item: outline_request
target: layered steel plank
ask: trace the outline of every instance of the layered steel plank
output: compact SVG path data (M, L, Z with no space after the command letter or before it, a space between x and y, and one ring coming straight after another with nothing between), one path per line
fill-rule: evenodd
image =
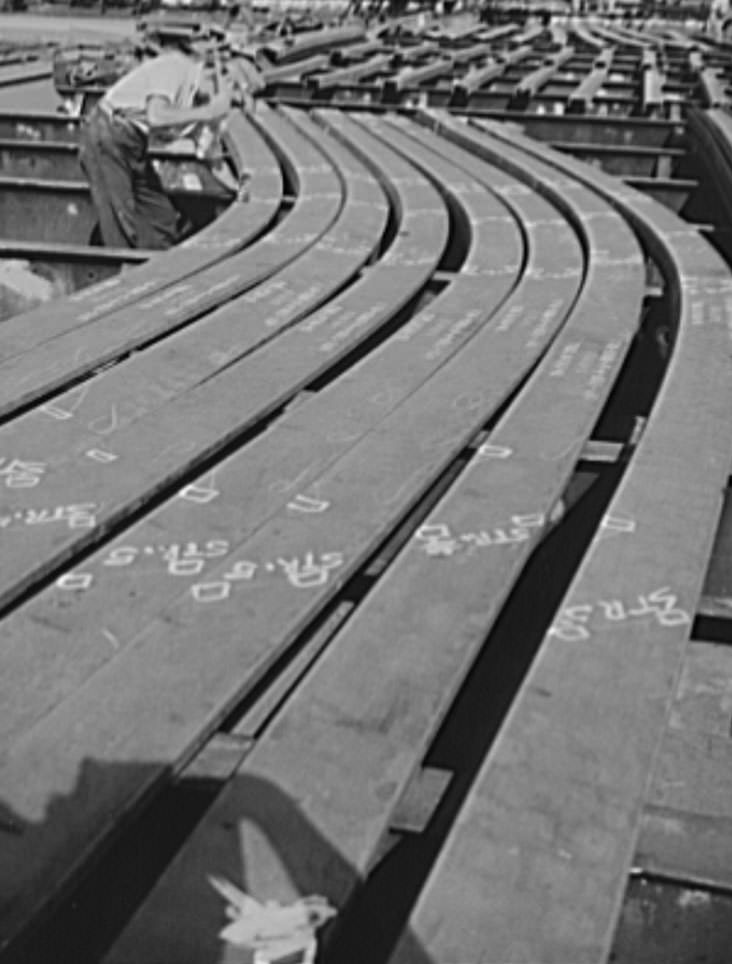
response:
M220 940L226 907L207 877L226 878L262 902L322 894L339 913L320 938L322 960L519 963L633 961L644 943L669 947L664 923L633 929L639 872L661 908L692 883L697 894L728 891L729 816L718 766L725 760L729 662L710 631L724 637L728 576L723 494L730 466L729 272L722 202L732 160L724 103L726 48L689 35L595 20L495 25L420 18L371 26L360 21L263 41L256 55L269 104L228 123L228 168L246 187L181 247L0 324L0 960L38 963L52 952L122 963L239 961L246 952ZM30 217L4 218L2 257L115 265L148 257L70 244L64 204L83 214L84 187L74 169L77 120L40 113L0 116L5 202L49 214L48 197L60 196L64 243L36 245ZM59 921L89 878L99 893L124 859L103 857L115 840L142 840L148 813L202 775L221 792L112 929L87 917L74 937ZM448 746L477 685L477 668L502 673L508 624L527 637L524 668L511 677L473 763ZM202 174L194 157L158 155L172 179ZM693 644L696 613L714 624ZM418 871L404 863L416 847ZM389 865L403 870L387 887Z

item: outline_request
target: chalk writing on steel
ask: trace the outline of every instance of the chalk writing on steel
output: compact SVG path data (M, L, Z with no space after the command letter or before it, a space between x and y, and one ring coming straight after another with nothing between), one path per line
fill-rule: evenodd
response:
M234 563L232 567L223 577L226 580L231 581L250 580L254 578L258 567L256 563L246 560L241 560Z
M85 452L85 455L92 460L103 464L107 464L115 461L119 458L116 454L98 449L90 449Z
M102 562L103 565L113 567L120 567L132 564L137 556L139 551L137 547L122 546L111 549L108 556Z
M523 224L526 229L535 229L540 227L561 228L559 229L567 227L567 222L562 218L538 218L531 220L523 220Z
M529 334L526 344L529 348L537 347L547 335L550 329L558 315L564 303L563 299L554 299L544 310L541 314L540 318Z
M206 504L216 499L221 494L213 485L212 481L207 483L203 481L199 481L185 486L177 493L179 498L196 503L202 504Z
M0 528L5 528L16 523L31 526L58 523L65 523L69 529L84 528L93 528L96 524L96 517L95 512L98 506L94 503L84 503L71 505L37 509L32 508L16 511L10 514L0 516Z
M67 393L63 396L63 407L59 404L55 402L50 402L40 407L39 411L48 416L58 420L67 420L73 418L76 411L85 400L91 389L91 383L87 383L74 390L73 392Z
M206 603L218 602L229 598L233 583L240 581L252 581L258 572L275 575L281 572L292 586L302 589L320 587L327 583L333 571L343 565L344 559L343 554L339 552L324 553L318 556L312 552L306 552L303 558L277 558L276 562L269 561L261 564L248 560L240 560L233 563L231 567L220 579L194 585L189 588L194 601Z
M182 310L191 308L205 301L210 301L212 296L217 293L224 292L229 288L236 287L239 282L239 274L234 274L222 280L204 288L194 289L193 293L184 298L180 298L171 306L165 309L164 313L165 317L171 317Z
M111 645L113 649L118 650L120 646L120 642L118 638L107 628L103 628L102 633Z
M383 312L383 303L375 303L368 309L356 315L352 312L346 312L340 317L338 329L331 332L326 341L322 342L318 350L322 352L330 352L336 350L342 343L347 341L362 328L366 326Z
M549 377L556 378L565 376L579 352L582 346L582 342L574 342L564 346L558 358L553 361L553 366L549 373Z
M636 520L616 515L607 514L602 518L600 525L600 535L631 533L636 532Z
M47 463L17 459L9 460L0 456L0 479L7 488L32 488L38 485L47 467Z
M130 301L148 291L158 283L157 279L153 278L132 288L126 287L122 292L115 296L95 305L79 316L78 321L83 323L94 320L97 317L120 306L126 301ZM100 290L100 286L96 286L92 289L91 294L97 294Z
M37 409L41 412L57 420L67 420L73 417L73 413L67 411L52 403L48 403Z
M497 193L505 197L526 197L533 193L532 189L527 185L519 183L511 183L497 189Z
M182 283L165 289L153 295L152 297L140 302L137 308L144 311L153 308L158 307L165 302L175 298L192 290L192 284Z
M436 359L443 353L459 342L470 328L480 322L483 318L484 314L482 309L472 309L463 316L450 324L446 331L437 340L432 348L425 353L425 359L431 361Z
M195 601L203 603L218 602L227 599L231 591L231 584L227 581L217 581L209 583L200 583L191 587L191 593Z
M524 272L523 277L536 281L549 280L566 280L578 277L581 273L581 269L577 267L568 267L555 271L551 272L539 267L533 267Z
M321 554L317 562L314 553L308 551L303 560L296 558L290 559L278 558L277 563L282 569L286 575L290 584L298 588L307 588L325 585L332 570L340 567L343 563L343 554L336 552Z
M94 432L103 435L107 435L116 430L119 424L119 419L116 405L112 404L110 410L109 416L102 416L89 422L87 427Z
M545 525L546 517L541 513L529 513L531 514L513 515L505 526L472 532L453 534L448 524L440 523L423 524L415 534L415 538L425 553L431 557L450 556L460 553L470 554L477 549L527 541L531 537L531 529L540 529Z
M225 556L230 547L228 541L214 539L200 545L196 542L188 542L184 544L133 546L117 546L112 548L102 561L102 565L108 567L127 567L143 557L156 557L166 563L167 573L176 576L196 576L201 574L208 560Z
M69 573L65 574L58 579L56 583L58 588L66 590L85 590L91 587L93 583L93 574L81 572L79 573Z
M597 621L619 622L651 616L663 627L670 627L689 624L691 620L689 613L677 605L678 598L669 587L662 587L644 595L639 595L630 603L616 599L599 600L595 603L570 606L563 609L549 630L549 634L568 641L583 641L591 638L590 623L593 618Z
M317 514L324 512L329 508L330 502L326 500L321 500L302 494L298 494L294 499L287 504L287 508L294 511Z
M513 450L509 447L496 445L489 442L485 442L479 446L472 461L475 462L486 461L490 459L504 459L508 458L513 454Z
M612 370L619 355L622 345L622 341L615 340L608 343L603 349L589 378L587 388L584 393L584 397L588 400L593 400L599 397L599 393Z

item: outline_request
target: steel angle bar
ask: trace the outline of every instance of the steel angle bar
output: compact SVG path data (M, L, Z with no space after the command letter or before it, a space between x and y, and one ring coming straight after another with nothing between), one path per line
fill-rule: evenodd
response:
M721 73L718 69L710 67L706 67L699 71L699 81L702 98L706 107L711 108L727 107L729 104L728 86L725 82Z
M476 39L486 42L491 42L507 38L512 38L518 32L519 28L516 24L509 24L492 28L482 29L476 33Z
M439 897L433 878L422 892L411 926L430 942L424 952L436 960L510 960L518 947L522 960L601 962L607 960L615 922L630 868L641 809L657 755L675 681L682 662L729 471L729 437L710 415L723 419L732 398L726 351L725 302L729 269L704 240L666 210L634 196L615 181L566 158L556 159L541 146L496 128L490 130L502 141L549 160L560 176L577 177L609 199L632 224L659 263L675 296L679 333L663 388L633 459L609 505L607 515L579 569L508 718L475 783L438 867L443 886ZM635 622L640 579L646 581L641 593L664 593L674 614ZM600 600L624 600L633 614L630 623L607 616ZM631 535L607 539L611 518L627 521ZM702 443L707 457L700 468L691 455ZM459 892L450 872L459 865ZM568 627L581 609L587 618ZM669 513L669 499L681 508Z
M398 308L405 289L419 291L439 258L448 234L448 219L434 186L403 163L398 171L393 165L385 172L388 181L390 170L401 183L394 185L405 211L413 210L415 231L404 233L394 241L394 250L400 249L406 257L402 263L384 266L386 278L382 272L379 287L374 288L369 274L360 280L361 294L355 295L353 289L345 292L339 302L338 319L326 312L320 319L320 324L305 331L291 330L281 336L292 340L285 351L278 350L279 340L273 340L266 348L269 364L262 377L262 362L244 362L253 377L229 372L222 376L229 386L227 390L208 382L203 390L210 403L210 422L207 428L201 420L199 427L207 433L221 432L223 420L231 419L231 426L237 426L243 417L242 409L261 402L262 392L271 397L273 393L291 392L298 384L303 385L333 364L334 350L326 347L331 338L338 337L338 354L343 354L365 337L366 326L384 324ZM191 497L187 504L190 509L203 509L208 533L212 511L218 513L223 509L230 521L226 526L226 536L233 546L250 538L254 530L292 498L295 502L296 492L285 495L288 487L281 488L282 472L292 472L293 456L299 464L297 471L300 486L307 484L303 479L317 477L329 463L344 454L348 447L349 435L341 443L325 439L323 417L314 416L311 422L313 429L308 435L291 427L275 427L276 437L264 432L255 444L260 455L254 488L246 479L251 479L252 450L248 447L225 465L218 467L215 487L212 475L209 489L204 484L188 487L204 494L203 500ZM351 405L370 422L362 430L363 435L380 421L388 411L419 387L421 379L440 364L426 359L415 377L405 378L404 361L413 356L413 342L396 341L399 357L393 362L395 392L388 391L389 399L376 406L364 391L363 381L351 387L348 404L330 405L326 417L329 425L325 430L334 432L348 426ZM150 579L145 579L147 600L157 611L162 600L172 604L181 590L163 571L164 579L159 582L158 593L150 593ZM367 310L363 325L344 332L343 323L348 317L349 305L353 311L351 319ZM384 356L379 353L371 363L376 375L375 384L383 389ZM170 526L175 526L181 501L176 499L164 510ZM243 504L237 492L258 490L264 497ZM190 525L199 525L202 517L195 511L183 523L190 538ZM85 847L72 847L67 851L73 862L78 862ZM31 833L16 841L24 852L26 845L34 846ZM291 441L298 435L306 440L306 445L295 452ZM48 876L40 875L36 880L47 893L50 889ZM365 145L364 150L379 163L380 151ZM162 517L157 516L155 542L160 539L160 525L166 525ZM109 828L108 817L116 818L108 808L105 816L98 814ZM309 606L308 593L299 593L298 606L304 601ZM389 284L389 277L396 272L400 281L396 286ZM44 836L44 846L51 843L46 854L50 854L55 844ZM195 671L187 677L199 685L198 675ZM13 865L5 861L0 869L3 874ZM144 767L137 771L137 777L148 778ZM126 808L124 791L116 801ZM250 402L244 401L241 393L245 385ZM429 339L419 339L427 350L431 345ZM154 729L145 727L141 731L152 737ZM200 418L201 397L194 408ZM131 607L127 606L123 617L132 616ZM73 817L75 808L65 808L65 813ZM94 629L93 623L86 621L87 630ZM92 642L92 633L87 633L86 643ZM283 462L276 453L287 454ZM388 302L393 295L395 304L393 308ZM34 850L34 861L40 856L38 850ZM271 647L272 641L270 633L266 646ZM184 450L176 458L187 458ZM94 639L94 644L99 654L98 640ZM133 616L139 619L139 606ZM378 263L373 271L381 273ZM411 263L416 255L420 263ZM156 698L155 707L163 705ZM348 393L348 386L339 390ZM40 686L35 694L43 693ZM253 387L259 381L259 390ZM436 328L435 337L441 333Z
M720 214L722 220L732 218L732 205L730 201L730 182L732 178L732 128L729 116L726 111L718 109L703 110L694 108L688 114L688 131L693 144L702 161L703 170L716 187L720 201Z
M484 85L501 76L506 68L506 63L489 60L485 65L471 69L463 76L454 80L453 85L454 96L466 103L469 96Z
M4 177L47 177L53 179L68 179L79 178L81 173L77 156L77 145L72 143L12 139L0 139L0 170Z
M545 65L530 73L517 83L514 89L513 96L520 97L529 97L535 95L553 76L562 66L574 56L575 51L573 47L568 47L550 58Z
M294 80L313 72L326 68L329 64L329 57L323 53L303 60L265 69L262 73L264 82L268 86L285 79Z
M498 59L492 61L481 67L472 68L461 78L454 82L454 90L467 97L491 81L502 75L507 67L515 65L532 54L533 50L527 43L508 53L498 55Z
M544 28L538 24L532 25L519 34L510 38L511 41L519 44L532 43L538 39L544 33Z
M605 27L595 26L595 32L617 44L637 49L644 49L650 45L647 37L635 36L629 36L616 28L610 29Z
M691 194L698 186L698 181L691 179L630 176L623 178L624 183L641 191L671 210L678 214L683 208Z
M696 45L689 50L688 59L688 69L693 74L699 74L704 68L704 56Z
M642 71L649 69L656 69L658 66L658 57L656 51L650 47L645 47L641 53L641 59L640 66Z
M474 22L469 22L461 27L451 26L442 29L436 28L440 31L440 35L451 42L459 42L475 35L479 32L479 25ZM432 36L432 31L427 31L428 36Z
M53 285L54 301L44 302L51 311L55 300L80 291L101 282L107 283L116 281L123 267L140 267L158 252L144 249L111 248L61 243L16 242L0 240L0 260L19 259L27 263L32 273L46 279ZM19 308L13 311L13 298L8 306L13 314L3 320L3 325L16 318L25 318L29 309ZM4 309L0 316L6 314Z
M141 270L142 284L129 279L120 294L105 287L80 293L51 307L43 306L33 312L33 325L28 325L29 314L2 325L0 346L3 374L0 378L0 395L6 391L7 414L24 404L58 389L109 362L164 335L261 283L305 253L328 229L341 207L341 184L328 158L278 113L272 112L267 126L283 156L289 157L298 191L293 209L275 228L249 247L210 264L193 279L182 284L167 284L160 291L153 270L159 260L155 258ZM208 254L187 243L161 255L169 271L178 258L192 266L200 266ZM135 295L136 305L128 302L130 291ZM246 204L238 212L246 216Z
M31 260L36 256L41 256L45 258L82 259L92 257L101 261L125 261L132 264L144 262L156 252L150 250L77 245L66 243L57 244L37 241L28 242L0 239L0 259L15 257L27 258Z
M387 51L389 46L378 40L371 40L360 44L356 44L343 48L337 48L333 50L330 56L330 60L333 66L339 66L370 55Z
M561 49L566 47L568 42L568 37L566 29L562 26L555 24L551 24L549 30L552 42L555 46Z
M318 90L324 90L356 83L365 77L382 72L392 63L392 55L384 54L369 59L361 63L351 66L316 74L307 78L307 85Z
M452 375L438 372L433 376L440 380L436 389L433 382L427 385L424 380L411 399L405 399L403 407L381 422L378 433L374 432L370 439L364 439L355 445L334 471L329 470L329 476L321 476L324 485L331 486L331 479L336 479L336 471L339 479L336 483L342 490L346 484L350 489L356 476L355 484L361 488L367 490L372 488L369 479L365 474L367 467L371 467L375 464L373 453L377 447L380 452L391 449L397 451L402 449L400 435L401 431L412 432L415 438L423 438L423 433L420 429L422 424L429 424L431 433L435 431L435 423L439 424L443 421L444 412L458 407L445 402L440 390L449 390L460 383L460 375L464 375L464 371L457 374L453 371ZM410 467L416 463L412 461L412 456L403 451L398 456L396 463L397 473L385 468L383 474L389 473L386 479L382 476L373 487L379 493L388 493L373 499L373 491L370 492L372 503L379 506L378 512L381 512L381 504L386 502L388 506L388 512L393 513L400 499L404 505L406 495L415 483L407 478L408 473L404 471L404 466L410 458ZM333 516L331 512L326 522L331 532L330 536L332 540L334 531L338 531L339 546L346 545L355 547L357 553L362 551L354 539L356 535L353 514L349 520L332 522ZM353 821L353 826L363 830L371 837L381 835L375 823L379 817L375 814L373 819L367 823L359 818ZM377 519L372 509L366 509L372 517L364 526L359 520L363 532L368 534L368 539L375 530L375 525L383 526L383 522ZM339 889L339 898L344 890L344 884L350 888L355 881L351 878L344 878L333 875L328 887L333 886ZM147 942L142 960L150 960L159 955L160 947ZM125 949L116 948L107 962L124 960L129 951L129 944ZM190 932L183 935L178 932L171 937L182 946L191 943ZM478 376L479 384L483 385L483 379L493 385L493 380L485 374L486 368L483 364L475 364L475 368L481 368ZM356 552L344 552L345 564L352 567L358 560ZM177 959L178 951L169 944L162 956L172 959ZM268 647L279 633L279 629L273 629L270 620ZM419 735L420 741L426 737L425 728L421 726L413 727L413 732ZM386 800L379 808L386 818L391 800ZM410 354L412 358L424 358L424 353L418 351L410 345L411 350ZM388 355L376 360L380 370L388 363ZM362 407L366 392L362 389L358 394L358 404ZM307 847L307 841L301 840L293 843L293 850L302 846ZM280 624L282 613L282 607L278 606L274 617ZM458 305L454 305L446 317L451 318L455 317L454 311L459 313ZM497 352L488 351L489 359L496 365ZM394 366L399 374L396 384L401 388L401 367ZM361 806L368 805L368 793L361 796ZM303 602L298 602L298 606L312 605L311 599L305 598ZM333 496L333 508L342 504L342 500ZM319 864L319 855L313 854L313 869ZM254 537L269 540L269 534L262 529L263 536L259 535ZM398 788L397 784L392 783L389 795L393 795ZM361 849L361 855L365 858L370 847ZM393 740L392 745L398 747L402 745L401 740ZM425 413L424 404L432 405L432 410ZM259 875L262 864L258 863L255 873ZM200 924L191 917L191 922L194 928ZM343 781L341 789L347 789L348 781ZM432 418L432 411L439 412L433 422ZM416 427L411 419L418 418L419 423ZM480 197L484 200L489 192L484 192ZM319 432L323 431L320 425L315 423ZM400 748L400 755L404 758L406 754ZM330 407L329 412L337 411L336 407ZM431 462L436 457L432 453L429 457ZM364 536L357 536L364 545ZM318 767L314 766L313 773L319 772ZM444 450L442 455L437 457L444 460L445 455ZM423 153L420 149L419 155L420 159L424 157ZM378 660L372 667L382 664ZM396 351L400 351L400 346L396 345ZM397 485L399 489L399 493L395 495ZM393 531L391 527L393 523L389 521L389 528ZM301 432L304 425L300 422ZM359 679L357 674L352 680ZM290 520L288 528L293 526ZM429 158L424 159L429 164ZM321 786L325 790L325 783ZM365 778L362 772L361 779ZM417 457L422 461L422 456ZM500 361L499 366L504 364ZM440 716L436 713L435 718ZM390 345L390 349L395 347ZM325 890L330 895L329 890ZM318 892L320 888L318 883Z
M274 154L257 129L237 112L229 120L225 138L237 176L241 177L250 165L253 169L248 182L249 200L231 203L222 215L182 244L166 252L159 252L131 276L127 275L107 279L103 285L88 287L66 299L57 298L51 306L43 306L17 320L7 320L3 326L0 353L5 356L12 352L10 346L25 350L86 320L97 319L165 288L175 285L245 247L265 229L279 210L283 190L282 173ZM274 125L269 120L269 108L262 104L257 115L270 130ZM64 246L69 245L68 231L64 237ZM107 249L95 248L100 256ZM132 250L127 260L135 260ZM17 249L19 243L16 239L12 243Z
M570 34L577 38L581 44L599 51L601 51L607 48L607 40L595 36L582 25L575 21L571 26Z
M667 27L663 32L665 37L669 38L673 45L681 48L691 54L694 50L698 50L698 44L686 34L676 29L671 29Z
M644 71L642 87L642 102L643 110L647 112L660 109L664 104L665 100L663 88L664 88L665 76L657 68L649 68Z
M2 110L0 114L0 137L7 139L13 138L24 139L73 142L78 141L79 119L71 116L44 112L37 112L25 111L21 112Z
M607 80L611 67L613 56L613 48L607 46L598 56L594 62L593 68L587 76L582 80L574 91L569 95L568 104L568 111L585 112Z
M310 31L295 37L271 42L264 46L264 51L278 63L292 62L305 57L318 51L358 42L367 39L364 26L351 26L341 28Z
M443 76L451 71L454 63L452 58L437 60L422 66L408 66L404 68L394 77L386 79L383 84L383 92L385 97L390 98L407 87L416 86L425 81L438 76Z
M642 50L640 63L641 79L641 100L643 112L647 112L660 108L664 103L663 86L666 78L659 68L659 60L656 50L648 46Z
M448 57L453 61L455 65L461 65L474 60L491 55L491 50L489 44L482 42L459 50L447 50L443 51L443 55Z
M419 60L424 57L438 55L441 49L433 42L426 42L412 47L399 47L394 50L394 59L396 64L408 64Z
M51 77L52 73L52 68L49 62L34 62L26 65L12 65L6 68L0 68L0 87L24 84L32 81Z
M452 30L444 23L437 23L427 28L424 32L423 36L435 41L440 42L452 43L473 35L476 31L478 25L474 22L461 28Z

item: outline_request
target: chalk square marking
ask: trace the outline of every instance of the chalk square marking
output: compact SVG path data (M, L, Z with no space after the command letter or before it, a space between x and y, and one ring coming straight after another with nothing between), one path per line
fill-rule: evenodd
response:
M194 484L186 486L178 492L178 496L183 499L196 503L202 504L206 504L217 498L219 494L217 490L209 488L202 488Z
M105 464L116 461L118 457L116 454L97 449L91 449L86 451L85 455L92 460Z

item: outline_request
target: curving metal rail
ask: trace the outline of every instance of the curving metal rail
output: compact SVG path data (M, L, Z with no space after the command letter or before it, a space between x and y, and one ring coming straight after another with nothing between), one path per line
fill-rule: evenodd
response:
M673 943L705 940L711 954L729 896L726 759L729 625L729 515L724 496L730 468L730 250L724 203L732 158L725 94L726 48L678 30L570 18L564 23L347 25L265 42L267 97L250 121L233 115L226 144L234 173L250 172L249 189L183 244L136 267L0 323L0 961L105 960L108 964L234 960L238 952L220 942L226 907L207 877L224 877L263 901L323 894L339 912L320 938L322 960L452 964L456 961L601 962L672 959ZM49 197L84 192L73 166L76 121L41 113L0 115L1 201L50 212ZM106 259L105 273L130 254L7 236L2 257ZM150 848L154 825L169 842L165 855L152 855L116 920L105 919L118 882L131 876L131 852ZM689 910L681 939L665 925L664 910L678 900ZM173 182L196 161L159 155ZM178 813L194 787L200 800L189 818Z

